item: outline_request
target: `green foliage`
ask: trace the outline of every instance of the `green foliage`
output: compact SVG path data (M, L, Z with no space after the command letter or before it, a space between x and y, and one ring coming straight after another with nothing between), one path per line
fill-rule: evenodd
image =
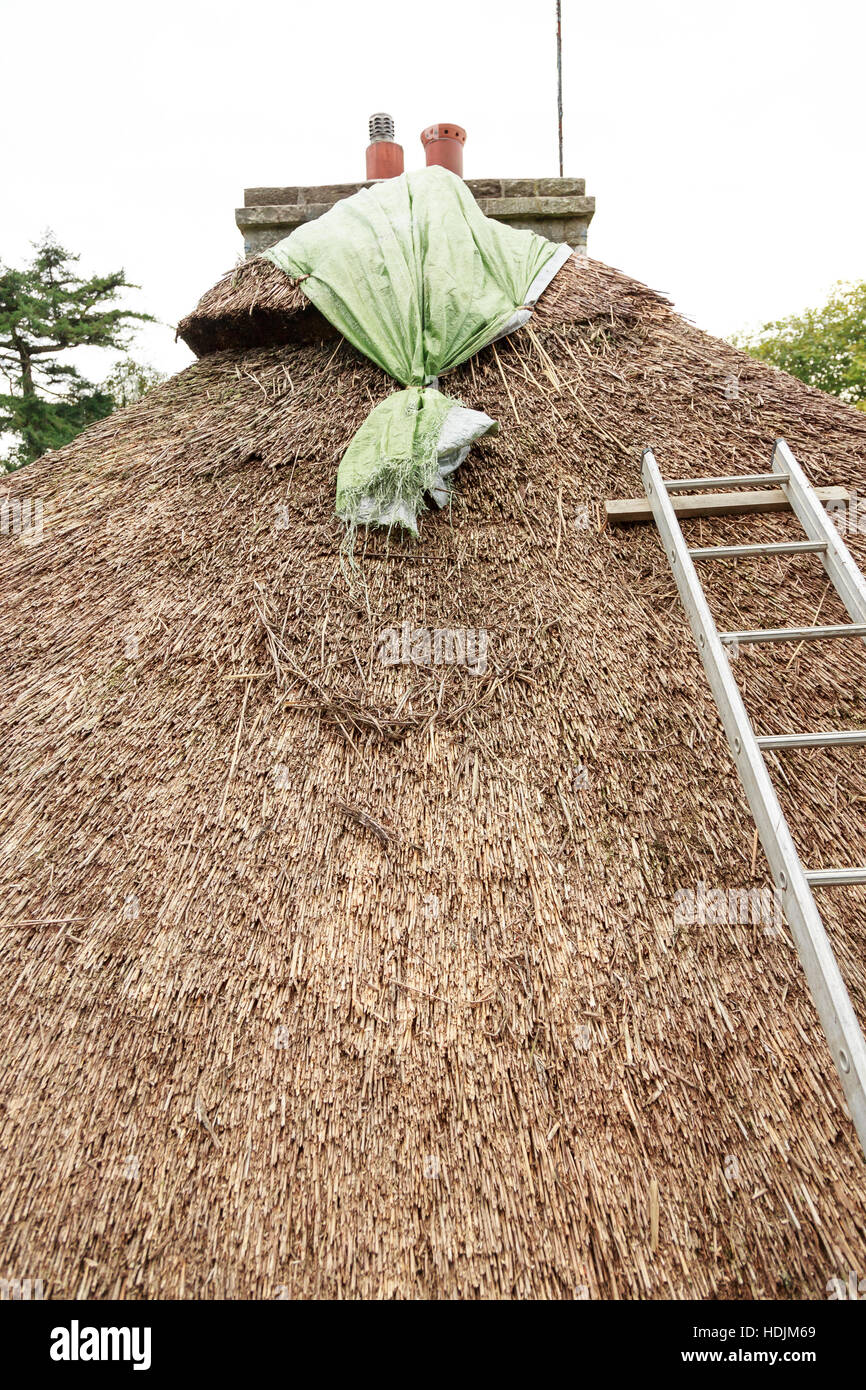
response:
M0 471L11 471L32 461L48 451L62 447L90 424L109 415L116 408L113 398L98 387L90 386L75 374L75 379L69 379L63 398L48 403L35 393L21 393L8 396L0 394L0 431L17 436L17 441L0 465Z
M79 258L62 248L49 233L36 247L31 263L20 271L0 265L0 373L7 378L8 392L0 394L0 434L12 435L16 441L4 468L18 468L50 449L60 448L89 424L110 414L117 401L111 389L90 384L73 366L56 360L59 354L85 345L126 350L133 322L153 322L152 316L115 306L122 290L132 288L122 270L86 279L75 273L74 264Z
M154 386L165 380L166 374L135 361L131 357L127 356L119 360L102 384L102 389L107 392L112 399L116 408L121 408L139 401Z
M862 410L866 410L866 281L853 284L839 283L825 306L764 325L756 334L739 335L733 339L734 343L754 356L779 367L810 385L837 396Z

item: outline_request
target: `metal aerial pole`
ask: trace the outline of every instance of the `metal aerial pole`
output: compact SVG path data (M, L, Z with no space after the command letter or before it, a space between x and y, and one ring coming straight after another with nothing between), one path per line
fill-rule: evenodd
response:
M558 132L559 176L563 178L563 113L562 90L562 43L561 20L561 0L556 0L556 33L557 55L557 88Z

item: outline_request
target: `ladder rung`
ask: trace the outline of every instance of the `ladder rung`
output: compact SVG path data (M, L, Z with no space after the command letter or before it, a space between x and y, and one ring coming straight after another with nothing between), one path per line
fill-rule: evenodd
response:
M784 629L773 629L719 633L721 641L726 644L745 644L791 642L834 638L855 637L866 637L866 624L846 624L839 625Z
M719 559L750 556L779 555L812 552L825 552L828 543L820 541L795 542L755 544L736 546L723 546L692 548L689 552L693 558L712 559Z
M811 747L857 745L866 744L866 731L833 731L823 732L757 737L757 744L764 751Z
M811 871L806 872L806 878L810 886L839 886L866 883L866 867L854 867L848 868Z
M780 472L776 473L707 478L666 480L665 487L668 492L701 491L719 488L728 488L742 486L754 487L763 485L778 486L789 481L790 474Z

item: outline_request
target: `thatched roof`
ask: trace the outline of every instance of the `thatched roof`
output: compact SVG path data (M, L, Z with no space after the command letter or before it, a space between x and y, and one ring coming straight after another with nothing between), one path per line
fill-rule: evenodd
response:
M272 262L259 256L244 262L222 277L202 298L194 310L179 322L178 334L198 357L224 349L237 349L323 339L340 336L303 293L302 281L292 280Z
M866 492L866 417L690 327L659 296L601 264L574 260L556 278L531 325L450 375L446 389L503 424L460 468L452 511L426 515L418 545L375 532L357 547L358 574L340 567L343 526L332 517L336 464L360 421L394 384L340 339L261 335L205 358L7 484L47 500L43 544L0 543L3 656L2 939L1 1274L41 1275L51 1296L197 1297L354 1296L824 1296L828 1278L866 1269L865 1165L788 932L766 935L761 924L677 925L677 889L762 887L768 880L745 803L657 534L649 527L598 533L603 499L639 493L640 449L649 442L668 476L762 470L782 434L814 480ZM865 725L862 644L744 652L738 669L760 732ZM863 861L866 772L855 748L785 754L776 780L810 868ZM736 627L844 619L812 556L716 565L709 588L719 620ZM381 630L407 622L419 628L486 628L488 669L383 664L375 658ZM860 1018L866 1018L866 889L822 892L826 921ZM783 534L790 518L690 523L703 538ZM222 335L233 320L229 292L218 307Z

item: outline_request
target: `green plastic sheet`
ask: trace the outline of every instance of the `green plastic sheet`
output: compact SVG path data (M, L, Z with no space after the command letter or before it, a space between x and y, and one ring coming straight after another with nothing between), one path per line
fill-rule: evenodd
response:
M304 293L321 312L358 349L408 389L383 401L361 426L339 466L336 511L350 524L400 524L415 533L417 514L431 490L440 503L455 449L439 449L440 437L449 420L450 445L457 436L464 457L472 438L495 429L495 422L480 412L466 411L464 419L452 413L465 408L438 391L438 376L461 364L481 348L529 319L534 300L572 252L530 231L513 229L485 217L463 181L444 168L432 167L381 182L337 203L325 215L300 227L264 255L292 277L301 280Z

